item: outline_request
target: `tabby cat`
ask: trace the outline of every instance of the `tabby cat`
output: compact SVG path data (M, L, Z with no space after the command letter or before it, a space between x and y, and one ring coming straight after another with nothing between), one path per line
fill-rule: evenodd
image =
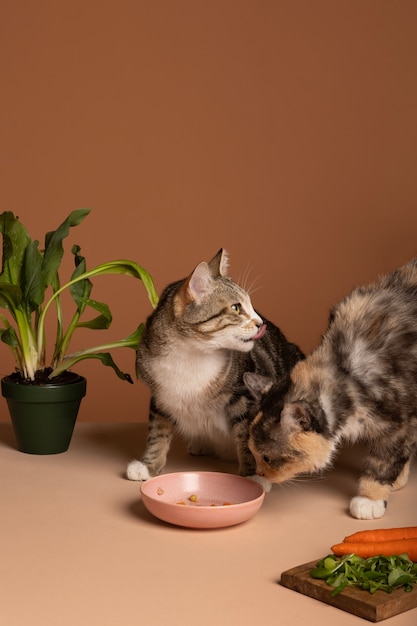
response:
M146 448L140 461L134 460L129 463L126 474L129 479L143 481L160 473L164 467L174 431L178 431L188 441L190 454L215 454L222 458L239 460L239 474L252 477L268 489L271 484L255 475L255 462L247 446L248 434L247 413L253 399L243 382L243 372L250 371L274 378L283 376L303 355L296 345L288 342L278 328L260 317L254 310L248 293L226 275L228 259L226 252L222 248L209 263L201 262L187 278L171 284L162 293L158 306L147 320L145 330L137 354L137 375L151 390L149 426Z
M369 446L356 495L350 502L350 513L358 519L380 518L384 513L390 492L405 485L408 478L410 463L417 447L417 258L370 286L357 288L332 309L328 327L318 347L304 360L296 364L290 375L279 382L249 373L245 375L245 382L259 403L252 411L257 414L251 425L249 446L256 460L258 474L275 483L286 481L298 475L320 471L330 464L338 445L344 440L368 442Z

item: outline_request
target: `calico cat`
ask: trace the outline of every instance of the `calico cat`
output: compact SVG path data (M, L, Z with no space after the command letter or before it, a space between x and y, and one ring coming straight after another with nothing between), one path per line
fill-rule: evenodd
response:
M375 519L384 514L390 492L403 486L407 482L410 464L417 447L417 258L370 286L357 288L332 309L328 327L318 347L304 360L296 364L289 377L278 382L249 373L243 379L257 400L253 413L258 412L250 427L249 446L256 460L258 474L275 483L283 482L301 474L320 471L329 465L339 444L344 440L369 442L370 448L359 483L357 494L350 502L350 514L359 519Z
M223 458L238 459L240 475L255 477L267 489L271 487L268 482L255 475L255 462L248 448L247 413L253 399L243 382L244 371L250 371L274 378L283 376L303 355L296 345L287 341L280 329L260 317L254 310L248 293L226 275L228 260L227 254L222 248L209 263L201 262L187 278L170 284L163 292L157 307L148 319L137 354L137 376L151 388L149 428L145 452L140 461L134 460L129 463L126 474L129 479L143 481L160 473L165 465L174 430L187 438L190 454L214 454Z

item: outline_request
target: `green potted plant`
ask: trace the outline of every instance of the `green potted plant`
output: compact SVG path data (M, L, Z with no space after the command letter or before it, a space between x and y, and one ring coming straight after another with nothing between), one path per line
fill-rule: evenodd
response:
M72 212L57 229L46 234L43 251L39 249L39 240L32 241L26 229L17 217L10 210L0 214L0 229L3 239L2 269L0 276L0 308L5 310L5 314L0 313L0 340L13 351L17 371L1 379L2 395L6 398L16 436L19 450L30 453L47 454L62 452L68 449L81 400L86 392L86 378L71 371L72 367L81 360L93 358L112 368L118 377L125 381L133 382L129 374L120 370L109 351L115 348L125 347L137 350L145 324L140 324L133 333L124 339L98 345L70 353L69 346L75 330L82 327L94 330L108 329L113 319L107 304L90 299L93 278L108 274L123 274L141 280L152 306L156 306L158 299L151 276L144 268L131 260L116 260L101 264L88 271L79 245L72 246L75 268L69 280L61 285L59 270L64 253L63 242L72 228L78 225L89 213L90 209L80 209ZM74 307L71 319L65 324L62 296L65 291L71 294ZM53 341L47 341L45 322L54 312L55 317ZM92 319L83 320L87 311L94 311Z

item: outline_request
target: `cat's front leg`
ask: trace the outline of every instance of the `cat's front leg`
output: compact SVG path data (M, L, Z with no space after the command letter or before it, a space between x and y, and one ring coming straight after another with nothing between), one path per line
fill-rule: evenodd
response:
M149 426L145 451L140 460L132 460L127 467L126 475L129 480L141 481L145 481L154 476L158 475L166 464L167 455L169 450L173 435L174 427L172 420L159 414L151 404L151 409L149 419Z
M383 516L385 512L389 496L392 491L402 488L407 482L410 469L410 462L407 462L398 476L392 484L381 484L368 478L362 478L359 485L358 495L352 499L350 506L350 511L353 516L359 519L376 519Z
M357 496L352 499L350 505L350 511L353 517L360 519L378 519L384 515L389 497L392 491L400 488L406 484L408 478L410 462L407 458L403 447L401 447L401 459L396 456L394 449L380 446L374 448L368 456L364 472L360 479Z
M246 421L242 421L234 424L233 430L237 448L237 454L239 466L238 473L242 476L249 478L261 485L265 492L269 492L271 490L272 484L265 478L256 474L256 465L255 460L248 446L248 429Z
M385 512L389 496L392 491L402 488L407 483L410 467L409 461L392 485L383 485L368 478L361 478L357 496L353 498L350 504L350 511L353 517L360 519L376 519L382 517Z
M360 479L358 491L358 495L352 498L350 505L350 512L352 516L358 519L377 519L381 517L385 514L387 503L391 489L390 485L384 485L368 478L364 477Z

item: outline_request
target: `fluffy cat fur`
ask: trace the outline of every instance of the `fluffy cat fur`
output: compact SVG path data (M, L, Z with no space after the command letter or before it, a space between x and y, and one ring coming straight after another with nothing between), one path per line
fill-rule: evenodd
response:
M357 494L350 502L350 514L359 519L380 518L384 513L390 492L403 486L407 481L410 463L417 448L417 258L370 286L357 288L332 310L328 327L319 346L304 360L297 363L288 378L278 382L247 373L244 380L258 402L257 414L251 426L249 446L256 460L258 474L273 482L283 482L301 474L317 472L329 466L337 448L343 440L368 442L369 450L359 482Z
M248 448L248 410L254 399L242 381L244 372L250 371L274 378L282 378L303 355L295 345L287 341L281 331L271 323L261 318L254 310L248 293L226 275L228 258L223 249L208 263L202 261L187 278L168 285L162 294L158 306L148 319L137 354L137 376L150 387L151 397L147 443L142 458L129 463L126 474L129 479L142 481L159 474L164 467L174 431L179 432L189 443L189 451L193 454L215 454L222 458L239 460L239 474L252 477L262 483L265 489L270 488L269 482L255 474L255 461Z

